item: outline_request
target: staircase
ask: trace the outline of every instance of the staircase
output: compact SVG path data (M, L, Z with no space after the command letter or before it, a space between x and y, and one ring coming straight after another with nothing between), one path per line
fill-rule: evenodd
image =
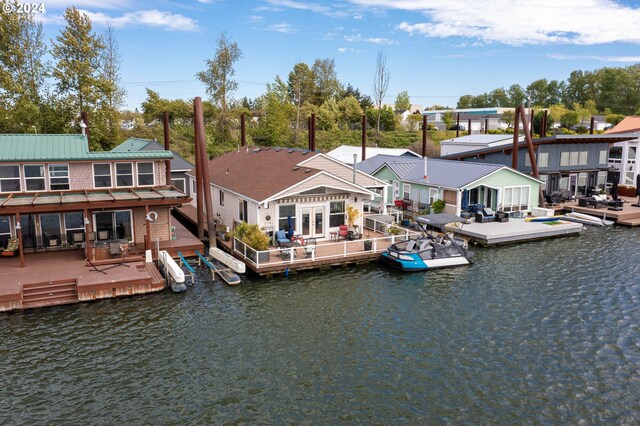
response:
M76 279L66 280L24 284L22 290L22 308L25 309L60 305L65 304L78 303L78 297L77 292Z

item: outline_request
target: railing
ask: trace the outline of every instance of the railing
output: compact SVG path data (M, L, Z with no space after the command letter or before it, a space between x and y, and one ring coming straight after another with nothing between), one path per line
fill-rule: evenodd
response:
M254 265L258 268L286 263L291 264L305 262L312 262L325 259L338 259L373 253L381 253L398 240L402 240L414 235L419 235L416 232L400 228L403 234L368 238L364 237L358 240L347 240L336 242L328 242L316 245L297 246L277 248L271 248L267 250L257 251L234 237L234 251L242 256L245 261ZM388 227L395 227L394 225L384 224Z

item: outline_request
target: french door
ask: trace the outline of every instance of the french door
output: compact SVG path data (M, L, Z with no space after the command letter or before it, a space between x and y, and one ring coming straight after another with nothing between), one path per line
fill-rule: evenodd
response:
M324 207L308 207L301 209L302 223L302 235L306 238L321 238L324 234Z

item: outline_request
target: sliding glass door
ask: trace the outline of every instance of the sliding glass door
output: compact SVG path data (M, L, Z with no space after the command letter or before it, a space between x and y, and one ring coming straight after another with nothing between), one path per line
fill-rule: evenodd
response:
M96 235L96 239L99 241L103 241L132 239L133 235L132 213L129 209L120 211L98 212L94 213L94 224Z

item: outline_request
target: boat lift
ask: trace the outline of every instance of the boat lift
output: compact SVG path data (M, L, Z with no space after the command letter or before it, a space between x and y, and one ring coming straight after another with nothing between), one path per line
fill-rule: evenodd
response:
M199 250L195 250L196 256L197 254L199 260L199 264L203 263L212 271L212 277L215 281L215 274L218 274L219 277L229 285L233 286L237 285L241 283L240 277L236 274L232 268L225 268L223 264L218 261L213 259L209 260L200 253Z
M180 266L185 265L187 269L187 271L191 279L192 284L194 284L195 276L194 277L195 272L194 270L184 257L182 253L178 251L178 255L180 260Z

